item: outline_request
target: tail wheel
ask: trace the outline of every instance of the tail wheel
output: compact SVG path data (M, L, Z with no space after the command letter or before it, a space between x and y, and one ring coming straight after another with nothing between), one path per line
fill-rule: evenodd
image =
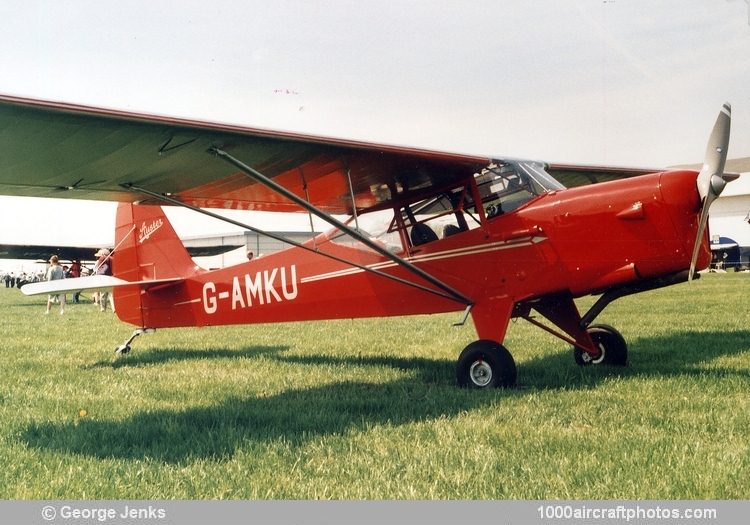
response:
M588 326L587 331L593 340L594 344L598 346L602 353L598 358L592 359L590 355L578 347L574 347L574 358L576 363L581 366L596 365L621 366L626 366L628 359L628 350L626 341L620 333L614 328L608 325L600 324Z
M478 340L468 345L460 354L457 365L457 382L460 387L477 389L499 387L508 388L516 385L517 373L515 362L509 351L499 343L489 340Z

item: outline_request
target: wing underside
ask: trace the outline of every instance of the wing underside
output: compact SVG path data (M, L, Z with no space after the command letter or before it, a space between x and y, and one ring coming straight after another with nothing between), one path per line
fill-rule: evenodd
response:
M210 152L222 149L328 213L346 213L352 210L352 192L358 209L367 209L409 192L450 184L480 170L490 162L489 158L299 135L243 127L144 115L0 96L0 193L8 195L103 200L126 202L147 201L144 196L127 188L134 186L170 196L192 205L202 207L275 211L299 211L299 207L246 176Z

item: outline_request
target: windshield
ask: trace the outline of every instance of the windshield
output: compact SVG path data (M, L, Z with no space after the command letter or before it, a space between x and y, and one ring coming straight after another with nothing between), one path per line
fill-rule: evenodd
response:
M563 185L558 182L546 172L542 163L526 161L522 162L508 162L493 164L475 176L480 195L488 218L512 211L534 198L547 192L565 189Z

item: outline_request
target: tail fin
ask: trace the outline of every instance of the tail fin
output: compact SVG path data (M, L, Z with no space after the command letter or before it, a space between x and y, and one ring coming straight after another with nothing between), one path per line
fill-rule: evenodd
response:
M195 273L198 269L160 206L121 203L117 208L115 238L115 247L112 266L114 275L119 278L131 282L147 280L185 278ZM148 308L142 303L145 299L138 287L124 287L116 290L114 297L117 314L121 320L144 327L144 311Z
M114 275L125 280L134 281L150 279L184 278L194 273L196 266L160 206L138 205L126 203L118 206L117 212L115 238L115 253L113 265Z

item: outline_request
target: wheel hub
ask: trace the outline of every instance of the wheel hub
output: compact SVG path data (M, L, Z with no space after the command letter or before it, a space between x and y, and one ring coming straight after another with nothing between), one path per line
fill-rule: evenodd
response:
M592 358L589 354L584 354L587 355L591 364L600 364L604 361L605 357L606 350L603 344L602 343L598 343L597 345L600 350L600 355L596 358Z
M483 360L473 362L470 368L469 373L472 382L479 387L485 387L491 382L493 374L490 366Z

